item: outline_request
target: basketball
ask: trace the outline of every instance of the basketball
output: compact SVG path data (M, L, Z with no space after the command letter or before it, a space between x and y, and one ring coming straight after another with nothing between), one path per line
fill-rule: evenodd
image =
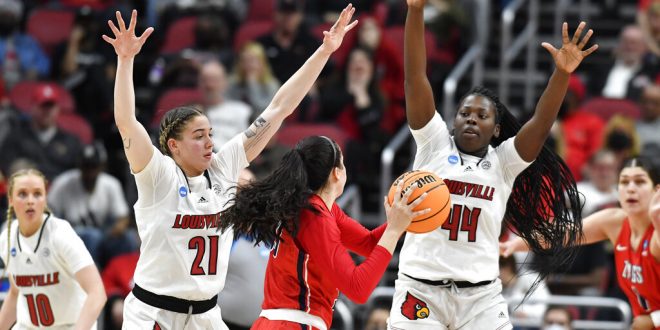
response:
M407 189L418 188L408 197L408 204L412 203L415 199L426 192L427 196L422 202L414 208L414 211L423 210L430 207L431 212L425 214L414 218L407 229L408 232L415 233L426 233L434 230L443 224L448 217L451 207L449 190L442 179L432 172L417 170L406 172L397 178L391 185L388 195L388 201L391 206L397 186L401 180L404 180L402 195Z

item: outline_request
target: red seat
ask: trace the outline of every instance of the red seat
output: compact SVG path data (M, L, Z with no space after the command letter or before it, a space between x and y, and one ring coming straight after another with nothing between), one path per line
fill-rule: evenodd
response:
M14 107L23 112L29 113L33 105L33 98L36 88L44 82L34 81L22 81L15 85L14 85L9 94L9 98ZM53 87L57 91L60 96L60 108L63 113L70 113L75 112L75 102L68 90L57 84L51 83Z
M201 93L196 88L175 88L167 91L161 95L157 103L155 112L151 122L151 127L155 128L159 127L162 118L166 112L176 107L198 103L201 99Z
M245 21L247 22L270 21L272 20L275 9L275 0L250 0L250 3Z
M613 99L599 97L593 98L587 101L582 106L582 110L593 113L601 117L604 121L608 121L612 117L617 114L625 116L635 120L639 119L641 115L639 107L635 102L625 99Z
M234 44L234 51L240 51L244 44L250 41L256 40L257 38L270 32L273 26L273 21L266 21L250 22L246 21L246 22L242 24L238 30L235 35Z
M93 131L90 124L82 117L74 113L59 113L57 120L57 126L64 131L74 135L78 137L83 144L88 144L92 143L93 139Z
M435 37L431 31L427 29L425 32L425 42L427 58L433 61L447 63L453 63L454 59L450 52L438 50ZM404 26L389 26L383 32L383 37L387 38L396 45L399 45L398 49L400 53L400 58L404 59Z
M46 54L51 54L55 46L67 40L72 31L74 20L74 13L69 11L45 9L35 9L30 15L27 22L27 33L36 39Z
M289 124L280 128L277 134L277 138L278 142L289 147L293 147L302 139L309 136L321 135L326 136L336 141L339 146L342 150L345 150L345 146L348 138L344 132L336 126L329 124Z
M160 52L163 53L175 53L193 46L195 42L195 34L194 32L197 20L193 15L189 17L184 17L177 20L170 25L168 29L162 46Z

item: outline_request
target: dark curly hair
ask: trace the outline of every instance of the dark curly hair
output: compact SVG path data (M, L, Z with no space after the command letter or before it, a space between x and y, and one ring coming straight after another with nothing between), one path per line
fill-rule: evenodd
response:
M315 213L319 212L309 203L309 197L324 186L333 168L342 166L340 149L335 141L323 136L312 136L299 141L295 147L284 155L277 169L266 178L248 184L238 189L234 198L229 201L234 203L221 212L219 230L223 231L232 226L236 236L243 236L250 237L257 244L263 242L268 246L272 247L279 238L280 230L287 230L294 238L298 230L300 213L305 208Z
M576 249L571 248L577 246L582 237L581 205L574 177L563 160L547 146L543 146L535 161L517 176L507 203L504 219L504 225L509 227L513 232L524 239L535 254L543 257L544 262L532 265L540 274L540 280L563 265L570 264L574 260ZM498 137L493 137L490 144L495 147L518 133L522 126L492 90L482 87L475 87L464 96L477 95L490 99L496 107L496 123L500 124L500 133Z

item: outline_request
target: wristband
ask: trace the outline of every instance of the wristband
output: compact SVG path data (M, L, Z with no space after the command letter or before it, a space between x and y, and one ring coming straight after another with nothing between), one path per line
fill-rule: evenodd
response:
M654 327L659 328L660 326L660 310L656 310L656 311L650 313L650 316Z

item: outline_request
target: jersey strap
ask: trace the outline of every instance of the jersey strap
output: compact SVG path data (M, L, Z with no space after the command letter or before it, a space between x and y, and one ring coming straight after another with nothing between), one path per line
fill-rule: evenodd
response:
M159 295L146 290L135 284L132 292L137 299L151 306L173 312L188 314L202 314L214 308L217 304L217 295L208 300L200 301L192 301L164 295Z

